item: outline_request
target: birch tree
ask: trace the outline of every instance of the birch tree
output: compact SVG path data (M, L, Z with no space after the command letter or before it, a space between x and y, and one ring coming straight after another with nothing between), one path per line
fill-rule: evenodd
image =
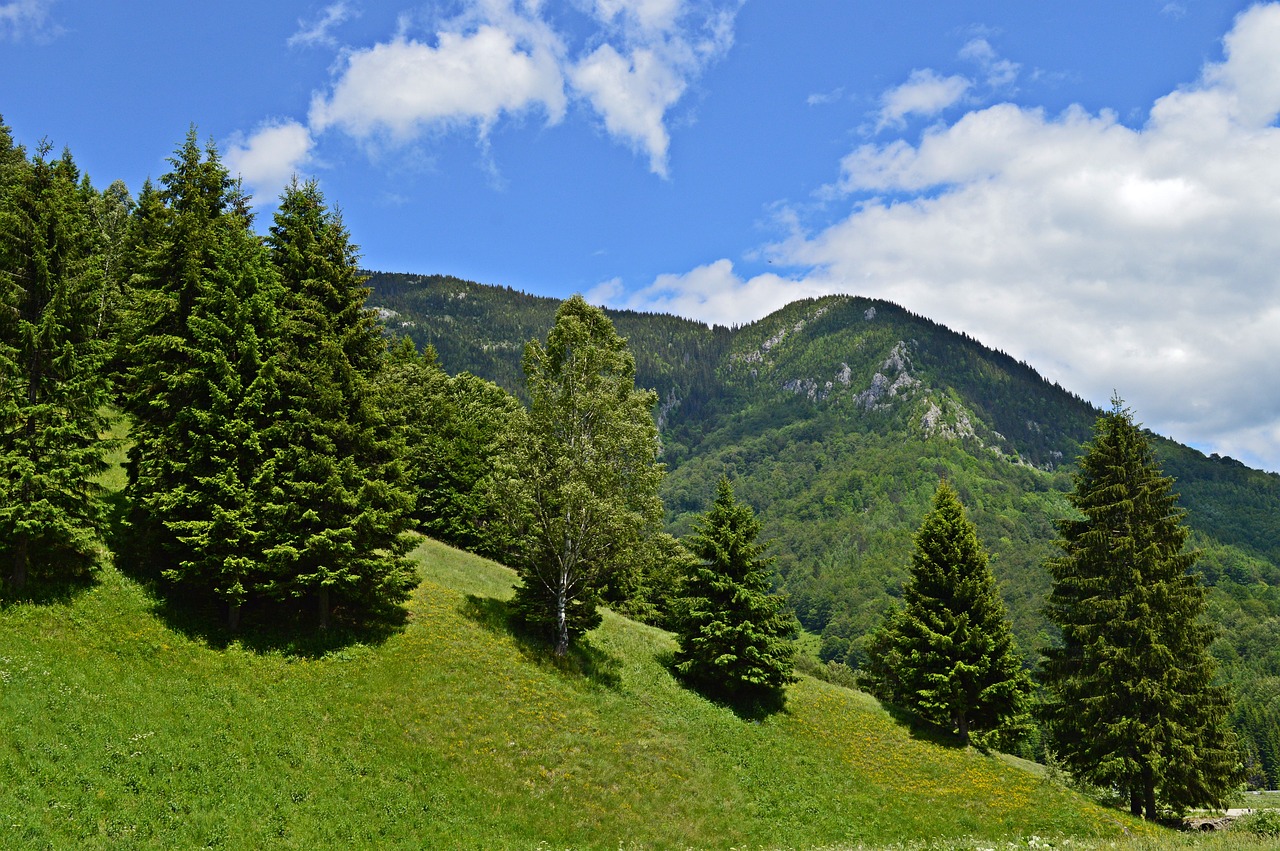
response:
M545 345L529 342L523 360L530 406L515 413L505 439L505 452L494 479L515 544L511 560L520 577L514 604L519 617L553 641L556 655L564 656L573 639L599 624L598 604L601 588L643 540L659 531L663 506L657 492L665 469L657 461L659 442L651 410L657 399L653 392L635 389L635 361L605 313L576 295L562 304Z

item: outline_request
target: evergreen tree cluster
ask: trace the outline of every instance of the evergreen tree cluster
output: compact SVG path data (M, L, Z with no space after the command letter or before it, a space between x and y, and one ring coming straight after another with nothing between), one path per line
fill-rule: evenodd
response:
M202 150L192 130L157 187L146 184L125 237L128 247L122 283L130 309L118 346L120 399L132 422L127 492L136 539L167 581L194 594L211 594L226 605L230 627L237 627L242 605L251 600L312 600L323 628L335 601L364 612L405 598L414 580L406 558L413 501L398 447L378 400L386 346L380 330L363 305L366 296L348 233L313 183L289 185L265 240L254 234L247 201L211 146Z

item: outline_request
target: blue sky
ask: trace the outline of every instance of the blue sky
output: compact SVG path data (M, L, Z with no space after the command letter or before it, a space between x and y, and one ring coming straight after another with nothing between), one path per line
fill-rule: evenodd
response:
M582 292L612 306L669 311L715 323L749 322L798 297L837 292L888 298L1014 355L1099 405L1118 390L1148 426L1191 444L1280 471L1280 5L1200 0L1056 3L672 0L525 0L170 3L0 0L0 113L21 142L67 145L97 184L158 177L192 122L243 176L265 216L289 173L314 176L343 212L370 269L454 275L556 297Z

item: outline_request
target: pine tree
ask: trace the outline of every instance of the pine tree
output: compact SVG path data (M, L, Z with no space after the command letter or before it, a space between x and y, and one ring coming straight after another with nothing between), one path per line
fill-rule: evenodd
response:
M576 295L561 305L544 347L533 341L526 348L523 363L530 400L529 409L514 412L503 442L505 450L493 477L514 547L511 557L520 579L513 605L522 619L554 641L556 655L564 656L572 639L599 624L598 602L601 588L643 538L658 533L663 507L657 491L665 470L657 461L659 445L651 410L657 400L654 392L635 389L635 360L603 311Z
M1215 665L1208 651L1213 632L1204 622L1205 594L1197 576L1189 574L1197 554L1185 548L1189 533L1170 478L1161 474L1145 436L1118 398L1109 412L1100 416L1080 464L1069 500L1079 515L1058 522L1062 556L1048 563L1053 582L1046 612L1061 629L1061 644L1046 651L1042 672L1046 691L1043 712L1052 744L1065 764L1078 778L1120 791L1129 801L1131 813L1155 819L1161 804L1179 812L1190 806L1221 806L1238 779L1238 750L1227 724L1230 703L1225 688L1215 684Z
M892 611L872 639L866 679L872 693L948 730L958 732L962 745L969 745L971 733L998 730L1021 716L1031 686L1013 638L1009 619L988 565L988 556L954 489L945 480L937 487L932 506L916 535L910 577L903 590L904 607Z
M124 405L133 418L128 491L142 536L152 545L152 557L164 557L162 574L167 580L225 601L231 626L237 626L240 606L265 581L261 564L261 518L257 501L266 458L262 437L269 424L269 404L275 393L274 343L280 287L263 245L252 232L247 203L211 145L202 152L193 128L172 160L173 170L161 179L162 190L143 190L126 239L136 252L129 271L130 335L121 358Z
M767 707L781 704L786 684L793 682L793 642L798 626L783 597L770 593L772 560L765 557L766 544L758 540L762 526L748 504L737 501L727 476L719 479L716 498L685 545L695 558L685 579L676 632L681 647L675 657L676 669L692 684L710 694L737 703Z
M20 590L32 576L54 579L71 578L89 572L99 554L102 513L95 477L105 469L102 410L109 398L104 343L100 335L99 307L104 286L102 259L105 247L89 219L97 195L81 177L69 153L54 161L47 160L48 146L41 146L31 163L15 156L6 128L0 125L0 146L9 146L8 153L0 153L0 338L0 553L11 564L10 584Z
M294 182L284 192L266 243L282 283L276 398L270 406L272 424L263 440L271 445L262 478L263 546L269 576L262 590L280 599L310 595L316 602L320 625L327 628L331 603L336 599L367 608L404 600L415 582L406 554L412 543L407 535L413 501L401 460L402 451L381 408L377 387L386 361L386 344L372 313L363 307L368 293L357 265L357 253L338 214L328 209L315 182Z

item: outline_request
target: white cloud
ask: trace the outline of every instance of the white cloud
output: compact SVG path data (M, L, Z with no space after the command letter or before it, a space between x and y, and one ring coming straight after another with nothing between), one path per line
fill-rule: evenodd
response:
M625 295L625 289L621 278L615 277L600 283L584 294L584 298L591 304L605 306L614 304Z
M784 306L795 300L830 293L831 289L825 281L789 279L770 273L744 279L737 275L730 260L721 259L681 274L660 274L651 285L625 296L619 280L606 281L586 296L615 308L662 312L696 318L705 322L728 325L748 323Z
M986 84L993 89L1003 89L1013 84L1019 75L1021 67L1019 63L999 57L986 38L974 37L963 46L959 54L960 58L976 62L982 70L986 78Z
M465 127L476 130L486 169L497 175L498 165L488 154L488 132L501 120L541 111L550 126L561 122L572 98L585 103L602 120L605 133L648 157L651 171L666 177L670 142L668 114L698 76L732 46L734 17L741 0L576 0L599 29L575 46L545 10L543 0L464 0L459 16L438 22L433 40L413 36L410 16L402 16L396 36L372 46L343 51L330 86L313 94L307 120L314 138L336 129L361 142L405 146L430 133ZM332 29L356 13L347 0L328 5L313 22L301 22L289 45L334 44Z
M828 104L836 102L843 98L844 92L844 87L837 87L837 88L827 92L812 93L807 97L806 102L808 106L816 106Z
M310 22L299 20L299 29L286 41L289 47L318 45L332 47L336 45L336 41L331 30L359 14L347 0L340 0L327 6L316 19Z
M650 171L665 178L668 174L669 135L666 115L703 70L726 53L733 44L733 22L737 7L719 9L688 5L678 0L596 0L593 12L613 37L573 65L567 73L577 95L587 100L604 121L606 132L649 156Z
M906 82L884 93L881 99L882 104L878 119L877 130L882 130L888 127L902 127L908 115L934 116L958 102L972 85L971 81L959 75L942 77L930 69L917 69L912 72Z
M844 158L834 194L850 205L843 218L814 232L797 234L770 249L776 259L812 270L797 281L766 274L743 282L725 259L682 275L666 275L625 301L629 308L670 310L704 320L753 319L792 299L821 292L848 292L889 299L1029 361L1045 374L1102 405L1117 389L1149 427L1188 442L1280 471L1280 195L1280 3L1244 11L1224 40L1225 61L1206 65L1198 82L1159 98L1142 128L1124 127L1113 113L1071 108L1058 115L1006 103L970 112L952 124L932 127L914 144L901 140L862 146Z
M666 32L675 27L678 18L684 10L684 3L680 0L595 0L594 11L598 19L610 23L623 19L633 25L650 32Z
M26 37L42 38L57 35L58 29L51 21L50 11L56 0L10 0L10 2L0 2L0 37L15 40Z
M399 35L392 41L351 53L331 95L316 94L311 104L310 125L315 133L335 126L361 141L384 135L394 142L405 143L433 124L457 122L475 123L484 134L500 116L540 108L552 124L562 119L566 104L559 61L545 43L531 42L495 25L485 24L470 32L440 32L434 46Z
M603 44L571 70L570 78L576 90L587 98L603 119L608 132L629 142L649 155L651 172L667 177L669 138L665 123L665 113L683 94L686 84L684 79L651 50L638 49L625 59L610 44Z
M234 137L226 149L224 160L230 173L239 175L254 193L259 203L271 203L287 183L308 161L314 143L307 128L295 121L266 122L246 138Z

